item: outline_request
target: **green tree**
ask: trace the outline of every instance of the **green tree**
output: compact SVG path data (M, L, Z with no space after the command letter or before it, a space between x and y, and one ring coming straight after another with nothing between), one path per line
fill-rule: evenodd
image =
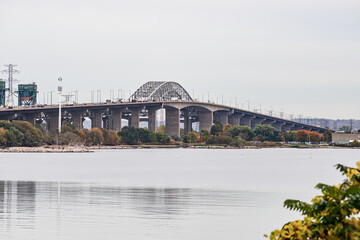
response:
M246 126L244 126L238 125L233 127L230 132L230 135L234 138L238 136L240 136L243 140L247 141L251 141L255 135L253 130L250 128Z
M123 127L120 133L119 132L122 142L124 142L126 144L130 145L134 145L139 144L139 134L134 127L130 126L126 126L124 127Z
M136 131L139 138L138 140L140 144L144 143L148 143L151 142L150 135L151 131L147 130L149 129L143 128L134 128L135 132Z
M360 162L357 162L357 168L352 168L337 164L336 167L341 173L347 177L341 184L332 186L320 183L315 187L321 191L322 195L316 196L312 199L312 203L308 203L297 200L293 200L289 199L284 202L284 207L301 212L304 217L302 220L292 221L286 224L279 230L274 230L270 235L270 240L289 240L293 239L302 240L355 240L360 239L360 220L359 216L360 206Z
M167 134L159 132L157 132L156 135L156 139L157 143L162 144L166 144L170 143L170 138Z
M332 142L332 131L330 130L326 130L323 135L324 135L324 140L328 143Z
M223 128L222 124L218 121L216 121L213 126L212 126L210 131L211 135L216 135L220 133L222 133L223 129Z
M257 125L254 130L254 133L257 135L261 135L263 136L265 141L275 141L277 136L276 129L270 125L265 124L263 125Z
M284 132L285 136L285 141L288 142L292 142L296 141L297 137L297 132L295 131L290 131L288 132Z

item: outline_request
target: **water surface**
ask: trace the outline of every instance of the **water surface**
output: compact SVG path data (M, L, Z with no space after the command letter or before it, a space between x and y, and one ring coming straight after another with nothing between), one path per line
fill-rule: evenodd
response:
M299 214L282 208L283 201L287 198L294 198L309 201L313 195L318 193L313 187L319 182L334 184L344 179L333 167L337 162L354 166L360 155L360 151L349 149L263 149L253 150L189 149L136 149L134 150L101 150L94 153L0 153L0 239L202 239L263 239L262 235L281 226L290 220L299 218Z

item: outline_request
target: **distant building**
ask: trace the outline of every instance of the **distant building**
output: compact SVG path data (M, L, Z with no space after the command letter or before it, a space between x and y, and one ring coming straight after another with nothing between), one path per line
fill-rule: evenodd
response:
M359 138L360 134L358 133L332 133L332 143L339 144L350 144L348 143L352 142L356 140L359 141Z

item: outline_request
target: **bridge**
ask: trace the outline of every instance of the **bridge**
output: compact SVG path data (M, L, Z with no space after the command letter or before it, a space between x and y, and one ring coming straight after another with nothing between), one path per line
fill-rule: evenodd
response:
M73 124L78 131L82 129L85 118L91 118L91 127L103 128L120 131L122 127L122 119L128 120L128 126L139 127L140 121L146 121L148 124L148 129L155 132L156 128L156 115L158 110L165 109L165 119L166 133L170 136L180 136L180 124L183 123L185 133L192 131L192 125L195 121L199 123L199 130L209 130L215 121L220 121L223 126L229 122L232 126L242 125L254 128L258 125L269 124L279 131L287 131L304 129L324 133L327 129L286 119L276 117L232 107L208 102L202 102L194 101L185 89L179 84L175 82L155 81L150 81L143 85L133 93L127 102L116 102L106 101L106 103L66 105L62 107L61 118L61 122L65 121ZM33 124L40 123L46 123L46 127L48 131L54 131L58 128L59 110L58 104L48 106L26 106L0 109L0 120L24 120Z

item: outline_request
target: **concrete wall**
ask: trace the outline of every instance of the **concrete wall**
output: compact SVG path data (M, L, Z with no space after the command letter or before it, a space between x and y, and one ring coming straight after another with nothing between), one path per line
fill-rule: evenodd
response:
M359 138L360 134L356 133L332 133L332 143L341 143L346 144L350 142L355 140L359 141Z

